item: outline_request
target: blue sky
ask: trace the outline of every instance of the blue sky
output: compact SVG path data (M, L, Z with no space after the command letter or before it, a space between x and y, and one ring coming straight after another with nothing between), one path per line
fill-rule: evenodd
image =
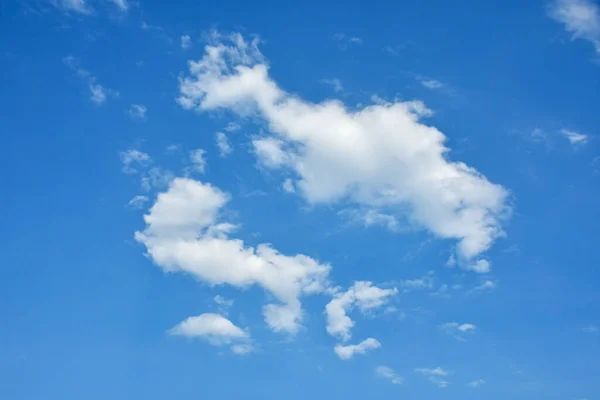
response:
M593 0L457 2L451 6L440 0L371 3L347 2L218 2L130 0L10 0L0 5L0 133L2 278L0 282L0 397L10 399L306 398L519 399L599 399L600 311L598 236L600 164L598 140L600 121L600 6Z

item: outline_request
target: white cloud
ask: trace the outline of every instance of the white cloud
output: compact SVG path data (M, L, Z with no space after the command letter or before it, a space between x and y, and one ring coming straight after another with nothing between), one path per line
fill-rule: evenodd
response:
M485 384L486 382L486 381L482 379L480 379L472 381L467 385L473 388L477 388Z
M358 281L345 292L336 294L332 300L327 304L325 312L327 317L327 332L332 336L338 337L345 342L351 338L350 330L354 326L354 322L351 318L347 316L347 312L355 306L359 308L362 313L381 307L389 301L390 297L396 295L398 292L396 288L390 289L383 289L373 286L372 282L364 281Z
M443 83L436 80L430 79L423 79L419 82L425 87L431 89L439 89L445 86Z
M422 374L426 376L431 383L441 388L445 388L449 385L448 381L443 378L450 374L442 368L438 367L432 369L428 368L416 368L415 371Z
M491 290L495 288L497 286L496 283L490 280L486 280L481 284L472 289L472 291L480 291Z
M465 334L471 334L475 332L477 328L475 325L466 323L464 324L460 324L456 322L449 322L441 325L440 324L440 328L447 334L453 337L458 340L465 341Z
M228 139L226 134L222 132L217 132L216 135L216 143L219 150L219 153L221 157L226 157L232 153L233 149L229 143Z
M491 265L489 261L484 259L479 259L477 261L463 265L464 269L470 270L480 274L489 273L491 269Z
M342 33L338 33L333 36L333 39L337 42L339 47L344 50L348 48L350 45L362 45L363 43L362 39L358 37L353 37Z
M228 132L233 132L238 130L242 127L238 124L234 122L229 122L227 126L223 129Z
M73 12L85 15L90 15L93 11L86 0L51 0L50 3L57 8L63 11L68 12Z
M144 204L149 201L149 197L141 195L137 195L131 199L128 203L127 206L134 209L139 209L143 208Z
M328 287L327 277L330 267L302 254L287 256L280 253L268 244L259 244L256 248L244 245L244 241L228 237L237 227L221 220L221 211L229 199L229 195L208 184L186 178L177 178L172 181L168 190L158 195L155 203L144 217L146 224L144 231L135 233L136 240L146 246L149 257L166 272L182 272L190 274L199 280L212 285L226 284L241 288L257 285L272 295L280 303L266 305L263 310L267 324L275 331L294 333L300 328L302 317L301 296L322 292Z
M147 173L142 174L141 185L144 190L149 191L153 188L158 189L163 189L169 185L171 181L175 178L172 172L163 169L159 167L154 167L149 169Z
M128 11L129 7L128 1L126 0L110 0L112 3L118 7L120 11L124 12Z
M199 173L204 173L205 171L206 166L205 151L202 149L195 149L197 150L192 150L190 153L190 161L192 162L193 166L193 170Z
M343 217L354 223L362 224L366 227L377 226L382 226L392 231L398 231L399 225L397 218L393 215L387 214L374 209L367 209L363 208L361 209L348 209L340 211L338 214Z
M331 86L335 92L341 92L345 89L344 88L339 78L335 78L331 79L322 79L321 82L323 83Z
M233 354L240 355L246 355L251 353L255 350L253 346L249 344L237 344L230 347Z
M133 166L136 165L144 167L149 165L152 161L151 157L148 154L135 149L130 149L120 153L121 161L123 165L122 171L127 174L134 174L140 172Z
M251 344L246 343L250 338L247 332L234 324L226 318L218 314L210 313L206 313L198 316L193 316L188 318L169 330L169 334L177 336L184 336L190 338L200 338L205 340L213 346L231 345L231 351L235 354L240 355L244 355L252 352L253 348Z
M375 373L379 376L390 381L390 382L394 384L401 385L404 381L403 377L397 374L394 370L389 367L385 366L379 366L375 368Z
M282 187L285 192L290 193L294 193L295 191L295 189L294 184L292 179L287 178L283 183Z
M146 120L147 118L146 114L147 112L147 108L145 105L141 104L132 104L129 108L128 113L131 118L141 120Z
M502 186L491 183L477 171L463 163L448 161L449 150L444 144L446 137L436 128L423 124L420 119L432 113L420 102L380 102L357 110L349 110L338 100L314 104L286 93L268 76L269 67L257 46L259 41L246 42L239 34L229 36L230 44L213 43L205 47L205 56L197 62L190 62L190 75L180 79L179 103L183 108L204 111L228 108L242 116L260 116L268 123L269 133L254 141L255 152L261 162L271 167L291 170L297 175L296 190L311 204L330 203L349 200L362 207L386 214L402 216L414 225L427 229L440 237L458 240L457 255L466 262L475 258L490 247L496 238L503 235L501 223L510 210L507 204L508 193Z
M434 280L432 276L428 275L417 279L409 280L401 280L400 285L404 291L409 291L417 289L432 289L434 284Z
M340 359L345 360L351 359L354 355L361 354L361 355L365 354L369 351L379 348L381 345L379 341L373 338L368 338L356 345L349 345L345 346L339 344L335 346L334 350Z
M109 97L115 98L119 98L119 92L97 83L97 78L88 71L80 66L80 62L75 56L67 56L63 58L63 63L70 69L75 72L76 76L87 81L90 92L90 98L95 104L100 105L104 104Z
M573 146L582 145L586 143L587 143L588 137L587 135L582 134L575 132L563 129L562 131L561 129L561 134L566 137Z
M187 49L191 47L192 45L191 37L188 35L182 35L180 39L180 44L182 49Z
M572 35L572 39L581 39L591 42L594 46L597 53L600 53L600 7L591 0L558 0L553 2L550 8L550 16L565 25L565 29Z

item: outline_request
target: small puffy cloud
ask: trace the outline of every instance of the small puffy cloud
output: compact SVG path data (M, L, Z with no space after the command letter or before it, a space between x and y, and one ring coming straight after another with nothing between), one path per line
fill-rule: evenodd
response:
M401 385L404 381L403 377L397 374L392 368L385 366L380 366L376 367L375 372L379 377L389 380L390 382L394 384Z
M205 47L205 54L200 60L189 62L189 73L180 78L180 95L176 101L185 109L201 111L229 110L243 118L249 117L266 122L267 130L253 141L254 153L262 165L293 172L297 178L296 192L310 204L346 204L385 215L391 215L414 226L428 230L438 237L457 240L456 253L458 263L470 263L490 248L497 238L503 236L502 223L510 215L509 192L501 186L491 182L478 171L462 162L451 160L444 133L421 121L432 113L421 101L378 101L358 109L348 107L337 99L314 103L283 91L269 73L270 66L258 48L258 39L248 42L239 34L233 34L213 42Z
M396 288L390 289L382 289L373 285L372 282L364 281L358 281L345 292L336 294L332 300L327 304L325 312L327 317L327 332L332 336L338 337L345 342L351 338L350 330L354 325L354 321L346 314L354 307L358 307L363 314L380 307L386 304L392 296L395 296L398 292Z
M221 218L222 210L231 197L212 185L187 178L176 178L170 182L168 190L158 195L154 204L144 218L146 225L144 230L135 233L135 239L146 247L147 253L151 260L166 272L178 272L190 274L198 280L211 285L228 285L240 288L258 285L273 297L275 303L264 305L263 312L267 325L276 332L296 333L301 326L303 312L300 300L302 296L323 292L329 287L328 278L330 267L302 254L290 256L282 254L268 244L260 244L255 247L248 246L242 240L230 237L237 227Z
M184 35L180 37L180 44L182 49L187 49L191 47L192 45L191 37L188 35Z
M464 324L460 324L456 322L448 322L440 325L440 329L444 331L447 334L453 337L458 340L465 341L465 334L471 334L475 332L477 328L475 325L466 323Z
M477 388L485 384L486 382L486 381L482 379L478 379L478 380L471 381L468 385L469 386L472 388Z
M192 167L194 171L200 173L204 173L205 171L206 166L205 151L202 149L195 149L197 150L192 150L190 153L190 160L192 164Z
M450 374L442 368L438 367L433 369L429 368L416 368L415 371L422 374L427 377L430 382L435 385L441 388L445 388L449 385L448 381L443 378Z
M434 280L431 274L423 277L415 279L409 280L401 280L400 285L403 289L403 291L410 291L420 289L432 289L434 284Z
M242 127L238 124L234 122L231 122L227 124L227 126L223 129L228 132L233 132L238 130Z
M128 112L129 116L134 119L141 120L146 120L147 118L146 114L147 112L147 108L145 105L141 104L133 104L129 107Z
M90 95L90 100L98 105L102 105L106 102L108 98L119 98L119 93L109 88L104 87L103 85L93 83L89 85Z
M230 144L226 134L222 132L217 132L216 135L216 143L219 150L219 153L222 158L226 157L232 153L233 149Z
M568 139L571 144L571 145L576 146L585 144L588 140L588 136L584 134L582 134L572 131L563 129L562 131L561 129L561 134Z
M430 79L421 79L420 82L423 86L429 89L439 89L445 86L442 82L436 80Z
M464 265L464 269L473 271L480 274L489 273L491 269L491 265L489 261L484 259L480 259L478 260Z
M591 43L594 47L596 52L600 54L600 7L591 0L557 0L552 2L549 11L551 17L565 26L566 31L571 34L573 40L578 39L585 40Z
M148 154L135 149L130 149L120 153L120 157L123 165L122 171L127 174L134 174L139 172L135 167L136 165L144 167L148 166L152 161L151 157Z
M494 281L488 280L484 281L484 282L472 289L473 292L480 291L486 291L494 289L497 285Z
M286 179L285 179L282 185L283 190L287 193L294 193L295 191L293 180L289 178L288 178Z
M80 66L80 61L75 57L70 55L63 58L63 63L74 72L77 77L87 81L90 94L90 98L95 104L100 105L104 104L108 98L119 98L119 92L97 83L97 78L90 72Z
M188 318L169 330L169 334L177 336L182 336L190 338L200 338L205 340L213 346L231 345L231 351L235 354L241 355L250 353L252 350L252 346L246 342L249 340L249 335L242 329L234 324L226 318L218 314L208 313L197 316L188 317Z
M137 195L131 199L127 204L127 207L134 209L139 209L143 208L144 204L149 201L149 197L141 195Z
M341 92L345 89L344 88L339 78L335 78L331 79L322 79L321 82L323 83L331 86L335 92Z
M353 358L356 354L364 355L369 351L382 347L379 341L373 338L368 338L356 345L348 345L344 346L339 344L334 347L334 350L338 357L343 360L347 360Z

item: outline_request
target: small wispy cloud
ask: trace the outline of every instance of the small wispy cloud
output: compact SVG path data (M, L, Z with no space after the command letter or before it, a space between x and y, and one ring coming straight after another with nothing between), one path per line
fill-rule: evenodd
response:
M128 112L129 116L134 119L139 120L146 120L147 118L146 114L147 112L147 108L145 105L141 104L133 104L129 107Z
M597 53L600 54L600 7L591 0L557 0L552 2L549 8L549 13L550 17L563 24L566 31L570 33L573 40L578 39L587 41L592 43Z
M120 158L123 165L122 171L127 174L134 174L139 172L136 168L136 166L140 166L145 167L152 163L151 157L146 153L140 151L136 149L130 149L120 153Z
M414 371L420 373L428 378L431 383L441 388L446 388L450 383L444 378L449 375L449 372L439 367L434 368L415 368Z
M582 329L584 332L589 333L595 334L600 333L600 327L596 325L588 325Z
M565 137L566 137L573 146L579 146L587 143L588 139L587 135L568 130L564 129L559 132Z
M362 39L358 37L349 36L345 34L341 33L336 33L333 37L333 38L338 44L339 48L344 50L353 45L362 45L363 43Z
M447 334L452 337L458 340L462 341L466 341L466 335L475 333L477 329L475 325L467 323L461 324L455 322L448 322L440 325L440 329Z
M50 4L51 4L58 9L64 12L68 13L72 12L84 15L90 15L93 13L93 9L91 8L86 0L50 0Z
M469 382L468 386L469 386L472 388L477 388L485 384L486 382L486 381L482 379L477 379L479 380L476 380Z
M108 98L119 98L119 92L99 84L96 77L89 71L81 67L79 59L70 55L63 58L63 63L76 74L75 75L83 80L87 81L90 94L90 100L98 105L104 104Z
M190 36L188 35L184 35L180 37L180 45L182 49L189 49L192 45L192 41Z
M228 138L226 134L222 132L217 132L216 135L216 144L219 150L219 152L220 156L224 158L231 154L233 151L233 149L229 142Z
M341 92L345 89L344 88L341 81L337 78L332 78L334 79L322 79L320 82L331 86L335 92Z
M421 79L420 81L421 85L429 89L433 90L443 88L445 85L441 82L437 80L431 79Z
M133 209L139 209L143 208L144 204L149 201L149 197L141 195L137 195L131 199L127 204L127 207Z
M376 367L375 372L378 376L385 379L389 381L393 384L399 385L403 384L404 380L403 377L396 373L392 368L385 366L380 366Z

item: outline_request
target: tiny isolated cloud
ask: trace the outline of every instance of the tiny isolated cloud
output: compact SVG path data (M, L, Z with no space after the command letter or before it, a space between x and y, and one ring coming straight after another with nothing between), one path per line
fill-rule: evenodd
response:
M180 38L180 45L182 49L189 49L192 45L192 41L190 36L188 35L182 35Z
M222 132L217 132L216 135L216 143L218 150L219 148L219 153L222 158L224 158L231 154L233 151L233 149L229 142L228 138L226 134Z
M89 15L93 13L93 9L89 6L88 1L84 0L50 0L50 4L51 4L58 9L67 13L71 12L80 14L85 15Z
M477 388L485 384L486 382L486 381L482 379L479 379L469 382L468 386L469 386L472 388Z
M206 166L205 151L202 149L195 149L197 150L192 150L190 153L190 160L192 164L192 169L196 172L200 173L204 173L205 171Z
M333 37L333 39L337 42L339 47L342 49L346 49L351 45L362 45L363 43L362 39L358 37L352 36L347 35L343 33L336 33Z
M576 146L582 145L587 143L588 139L587 135L568 130L564 129L559 132L570 142L571 145Z
M441 388L446 388L450 383L445 379L450 373L439 367L435 368L415 368L414 371L423 375L426 376L431 383Z
M120 155L121 161L123 165L122 171L127 174L134 174L140 172L135 168L140 166L145 167L149 165L152 161L151 157L146 153L140 151L136 149L131 149L121 152Z
M596 334L600 333L600 327L592 324L587 326L582 329L583 331L584 332L589 333Z
M550 3L549 12L550 17L563 24L566 31L570 33L573 40L578 39L590 42L594 47L596 52L600 54L600 6L592 0L557 0Z
M218 314L208 313L196 316L189 317L172 328L167 332L171 335L192 338L199 338L205 340L213 346L217 346L232 345L231 349L234 354L246 354L252 351L251 345L247 343L250 337L248 333L234 324L226 318Z
M340 79L336 78L332 78L334 79L322 79L321 82L322 83L326 84L332 87L335 92L341 92L345 89L344 88Z
M467 334L472 334L476 332L477 328L475 325L467 323L461 324L455 322L448 322L440 325L440 329L449 335L453 337L458 340L464 341Z
M380 343L377 339L371 338L367 338L358 344L354 345L343 345L339 344L334 347L334 350L340 359L344 360L348 360L352 358L356 355L363 355L370 351L381 347Z
M437 80L431 79L421 79L420 81L421 85L429 89L439 89L444 87L445 85L441 82Z
M475 292L488 291L495 289L497 285L494 281L488 280L485 281L471 290L471 292Z
M89 85L90 95L90 100L98 105L102 105L110 98L117 98L120 96L119 92L115 91L112 89L105 87L100 84L92 83Z
M396 373L392 368L385 366L378 366L375 370L376 375L391 382L393 384L399 385L403 384L404 380L403 377Z
M132 119L145 121L147 118L147 108L145 105L141 104L131 104L128 110L128 114Z
M142 209L145 204L149 201L149 197L142 195L137 195L131 199L127 204L127 208L128 207L132 209Z
M289 178L285 179L282 185L282 189L287 193L293 193L295 192L295 188L293 180Z
M128 0L109 0L122 12L127 12L130 6Z

